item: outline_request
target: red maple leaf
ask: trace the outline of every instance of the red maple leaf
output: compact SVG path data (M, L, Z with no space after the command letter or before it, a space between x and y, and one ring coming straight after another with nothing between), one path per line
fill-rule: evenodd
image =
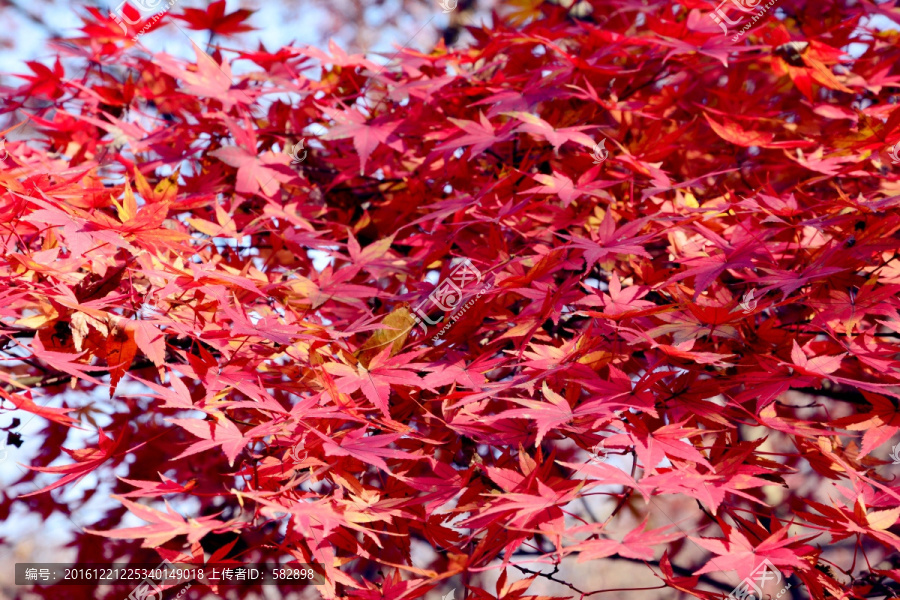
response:
M226 0L217 0L210 3L206 10L190 8L184 8L183 13L174 15L175 18L185 21L189 29L196 30L208 30L217 35L222 35L226 36L255 30L253 26L243 23L256 11L247 9L239 9L230 13L226 13Z
M385 144L399 151L402 150L402 141L393 133L399 124L396 120L384 117L369 120L357 110L350 109L342 111L325 107L318 107L321 111L336 122L322 138L327 140L353 137L353 145L359 157L360 163L360 174L364 174L366 164L372 153L379 144Z

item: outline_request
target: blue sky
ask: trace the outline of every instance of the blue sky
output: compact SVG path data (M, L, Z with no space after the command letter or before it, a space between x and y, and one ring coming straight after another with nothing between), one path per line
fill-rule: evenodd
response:
M257 6L252 3L227 0L228 13L242 7L258 10L249 20L258 30L222 42L226 46L256 47L260 39L270 51L289 44L327 47L327 40L323 40L322 32L328 20L328 13L315 3L306 1L297 10L303 18L285 19L288 8L278 3L268 3ZM447 19L435 2L433 7L424 3L419 11L400 17L400 30L394 27L378 29L377 38L370 51L392 53L396 44L420 48L434 39L435 28L446 25ZM25 61L38 59L47 62L54 56L47 46L47 30L7 9L6 18L15 22L17 31L15 37L16 46L13 50L0 53L0 71L8 74L26 71ZM191 45L184 38L185 33L198 44L205 47L207 33L186 30L180 22L181 32L169 21L165 26L141 37L141 43L151 50L192 58ZM55 1L55 9L39 13L50 27L66 35L74 35L81 22L78 16L84 12L84 5ZM365 10L365 21L370 26L380 22L386 11L390 13L399 9L399 0L386 0L383 7L373 6ZM345 49L355 30L355 24L347 24L335 39ZM180 0L175 7L202 7L209 3L193 0ZM101 1L99 5L110 11L118 5ZM417 32L427 22L428 26L412 38L409 32ZM148 19L152 12L145 12L143 16ZM168 2L159 2L161 8Z

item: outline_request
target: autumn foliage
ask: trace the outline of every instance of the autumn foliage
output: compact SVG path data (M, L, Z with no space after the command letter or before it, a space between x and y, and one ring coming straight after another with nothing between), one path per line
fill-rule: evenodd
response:
M192 61L149 51L99 9L86 10L82 34L52 47L61 58L34 64L0 99L8 123L0 181L1 437L20 466L14 484L0 492L0 517L70 515L79 562L278 558L314 564L326 581L314 592L324 598L417 598L457 589L455 598L537 599L539 586L559 597L722 597L766 559L793 585L786 598L886 598L900 588L900 468L889 455L900 428L900 169L888 152L900 139L900 33L872 29L872 16L898 17L891 3L782 0L735 45L709 17L712 4L594 0L577 17L558 4L515 1L493 15L493 26L470 25L471 45L422 53L402 48L387 67L337 47L240 50L227 41L253 21L249 11L176 9L168 19L214 35ZM611 592L562 575L552 566L588 562L598 573L628 563L663 591ZM123 598L129 587L36 587L43 598ZM480 274L446 310L429 300L463 265ZM189 596L253 597L259 588L225 591L194 586ZM598 160L594 145L604 139L608 157Z

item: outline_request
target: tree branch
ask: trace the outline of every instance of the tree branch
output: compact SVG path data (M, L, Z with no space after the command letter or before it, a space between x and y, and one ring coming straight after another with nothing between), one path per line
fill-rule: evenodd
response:
M607 590L603 590L596 592L584 592L565 582L558 580L553 577L558 571L559 567L556 565L553 572L547 574L530 570L514 564L511 561L510 565L524 572L538 575L565 586L580 594L587 596ZM703 574L698 576L698 581L706 584L718 590L729 592L735 589L733 585L715 580L708 575ZM625 557L618 555L606 557L610 560L620 560L637 563L659 568L660 564L659 561L651 560L644 560ZM671 564L672 571L677 575L684 577L693 577L693 571L686 568ZM518 551L511 557L510 561L517 558L527 559L528 557L543 556L543 554L538 552L532 552ZM572 554L579 553L577 551Z
M8 393L14 393L37 388L49 387L65 383L76 377L74 375L61 372L56 372L45 375L24 377L14 381L24 387L13 385L3 386L3 390ZM128 370L128 372L145 368L154 364L148 359L142 359L132 363ZM94 372L101 376L109 374L109 370L99 370Z

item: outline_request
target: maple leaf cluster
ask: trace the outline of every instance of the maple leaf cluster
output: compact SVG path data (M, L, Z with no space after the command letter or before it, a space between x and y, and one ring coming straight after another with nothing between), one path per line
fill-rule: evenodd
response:
M671 597L720 598L766 561L811 598L883 598L900 590L900 489L887 451L900 439L900 178L888 150L900 141L900 33L871 29L872 16L899 17L891 4L784 1L734 46L710 17L707 4L591 0L584 19L553 3L512 3L496 13L493 27L469 26L472 45L425 54L401 49L388 67L331 47L242 50L193 44L194 61L148 51L101 11L89 8L80 35L57 43L53 67L34 62L20 86L0 88L3 109L28 135L8 129L0 179L0 329L2 352L0 423L9 444L38 440L12 485L0 491L0 516L63 513L77 526L72 543L79 562L291 560L317 568L322 598L415 598L456 586L470 598L525 599L536 581L577 597L601 592L550 570L564 561L635 562ZM250 12L228 13L218 1L207 11L187 9L172 16L221 37L246 30ZM42 598L123 598L121 585L90 589L34 586ZM191 590L245 598L260 589L227 590L197 585ZM478 282L452 287L462 268ZM285 153L303 140L304 160ZM78 511L97 498L103 510Z

